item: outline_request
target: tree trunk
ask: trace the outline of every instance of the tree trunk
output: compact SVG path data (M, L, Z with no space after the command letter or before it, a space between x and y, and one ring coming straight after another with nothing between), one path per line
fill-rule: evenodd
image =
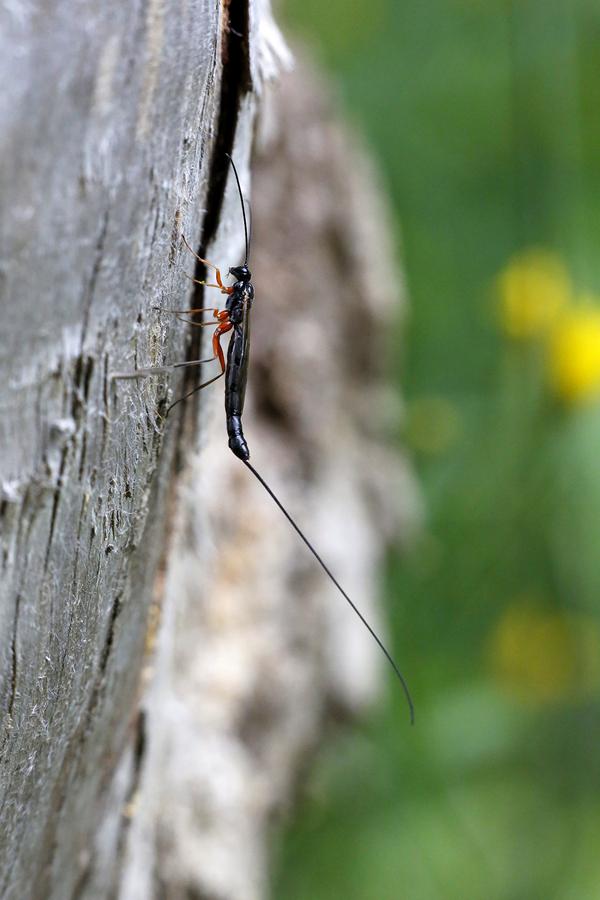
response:
M393 313L399 280L391 266L387 220L365 154L335 122L325 90L303 64L274 97L263 86L287 56L264 1L174 4L151 0L145 4L94 3L11 6L0 29L2 192L0 287L4 320L0 430L1 504L0 707L3 711L0 768L0 895L4 898L218 898L253 900L266 894L268 830L272 815L286 804L307 752L317 744L328 709L359 709L378 690L377 653L261 488L227 449L219 383L163 418L169 402L198 384L199 373L116 382L110 374L210 355L186 325L160 311L216 302L185 278L196 266L180 235L227 270L244 253L241 208L224 152L232 152L248 194L247 168L260 93L251 265L257 290L247 430L254 462L289 506L363 608L376 619L372 588L383 541L414 508L410 477L381 447L381 415L395 407L380 383L378 339ZM390 484L405 486L402 505L390 499ZM202 454L191 453L199 433Z
M228 166L224 151L232 151L243 174L247 165L255 103L251 92L275 64L278 39L264 3L248 7L245 0L218 2L34 3L5 5L0 24L1 257L0 278L3 320L0 438L2 492L1 513L0 700L2 715L0 790L0 895L5 898L105 897L117 891L129 800L135 792L144 740L140 679L148 635L154 577L165 539L165 506L176 450L182 447L182 429L163 420L166 379L111 383L110 372L185 358L186 328L153 307L178 305L190 295L180 238L182 231L195 246L206 247L220 225L228 235L226 259L239 250L239 209L232 209L229 223L220 211Z

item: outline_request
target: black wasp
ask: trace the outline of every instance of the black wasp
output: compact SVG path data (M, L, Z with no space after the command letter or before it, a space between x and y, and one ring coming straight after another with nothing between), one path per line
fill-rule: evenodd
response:
M245 240L245 258L243 264L229 268L229 275L236 280L232 286L224 285L219 268L212 263L198 256L183 237L185 245L199 261L215 271L216 285L191 279L196 283L218 289L227 296L225 310L209 308L173 311L178 315L190 315L201 312L211 312L217 324L212 339L213 356L209 359L190 361L169 366L138 370L113 376L119 378L134 378L163 373L182 367L198 365L214 360L219 360L221 372L177 400L169 407L167 414L180 402L225 375L225 400L226 420L230 449L244 464L265 489L330 579L354 611L374 639L389 662L401 684L409 707L411 723L414 723L414 705L406 682L399 668L379 637L355 604L341 586L321 557L263 478L250 462L250 452L242 429L242 418L248 373L250 341L250 314L254 298L254 288L248 263L249 251L248 230L243 196L237 170L231 157L227 154L236 180L242 211ZM220 343L221 337L232 330L226 360ZM212 322L195 323L188 319L183 319L191 324L204 327L216 324Z

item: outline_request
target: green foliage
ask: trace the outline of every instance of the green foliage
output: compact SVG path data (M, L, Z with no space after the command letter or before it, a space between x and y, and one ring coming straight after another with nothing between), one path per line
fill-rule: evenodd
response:
M424 490L428 521L423 539L409 559L390 558L387 581L395 651L416 695L417 725L410 730L402 700L390 691L390 705L355 735L340 735L318 766L299 821L284 835L274 878L275 900L401 900L465 900L593 900L600 884L600 710L597 703L600 684L600 527L599 404L600 340L583 315L580 294L600 291L600 269L595 247L600 195L600 81L597 74L600 9L594 0L351 0L286 0L289 25L312 36L320 54L340 82L348 110L366 132L379 155L402 226L402 251L412 305L405 368L392 356L392 369L407 397L409 414L404 440L411 443ZM520 252L537 245L562 260L574 287L565 307L528 320L526 335L509 304L493 294L498 272L516 272L517 313L546 296L538 271L522 275ZM556 343L567 330L567 316L582 323L578 348L565 358L577 388L567 392L553 376Z

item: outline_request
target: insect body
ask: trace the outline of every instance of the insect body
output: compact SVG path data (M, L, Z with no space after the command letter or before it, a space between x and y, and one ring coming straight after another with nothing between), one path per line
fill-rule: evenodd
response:
M229 271L237 278L227 302L227 308L233 332L228 349L225 373L225 403L227 428L230 448L237 457L244 461L249 459L250 454L243 432L241 419L243 411L248 371L250 331L250 312L254 295L254 290L249 269L245 265Z
M221 373L198 386L170 406L167 414L181 401L225 375L225 404L227 429L230 449L248 468L270 496L330 579L351 607L374 639L389 662L401 684L409 707L411 722L414 722L414 706L406 681L393 658L369 623L337 580L321 557L264 479L250 462L250 452L242 429L242 418L248 371L250 340L250 314L254 297L254 289L248 264L248 232L242 192L237 171L232 159L228 155L236 180L243 213L246 252L244 264L229 269L229 274L237 280L232 286L225 286L218 268L195 253L183 237L185 244L199 261L215 270L217 284L194 281L209 287L217 288L228 297L224 310L206 308L190 310L174 311L178 314L213 311L213 322L198 323L185 319L189 324L201 327L217 323L212 340L213 358L220 362ZM187 365L197 365L211 360L199 360L153 369L141 369L131 373L113 377L143 377ZM220 343L221 336L232 330L226 361Z

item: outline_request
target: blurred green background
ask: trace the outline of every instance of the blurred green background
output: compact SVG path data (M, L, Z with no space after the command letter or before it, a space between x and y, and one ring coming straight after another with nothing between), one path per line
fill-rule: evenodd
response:
M400 223L399 249L407 276L411 310L401 359L390 358L408 406L401 439L410 449L422 483L427 517L423 538L407 558L390 557L386 584L394 650L417 698L417 726L410 730L402 695L390 685L390 705L351 733L338 734L320 759L295 822L283 836L272 880L275 900L437 900L441 898L501 900L600 899L600 625L597 613L600 594L600 264L596 250L600 223L600 3L589 0L285 0L282 17L289 32L306 36L338 84L349 116L364 130L380 161Z

